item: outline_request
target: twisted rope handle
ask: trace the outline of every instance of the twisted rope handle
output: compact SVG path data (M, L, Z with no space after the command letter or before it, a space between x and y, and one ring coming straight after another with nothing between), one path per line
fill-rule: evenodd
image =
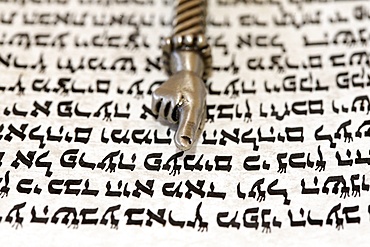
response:
M174 30L173 31L173 35L180 36L191 35L195 36L196 35L204 35L206 26L206 9L207 7L206 0L180 0L177 5L175 9L176 13L173 23Z
M171 54L175 51L193 51L199 54L204 64L204 71L201 77L204 81L209 77L212 70L212 62L211 49L208 43L205 35L206 27L207 0L179 0L175 10L176 14L173 20L173 31L171 37L165 38L162 42L162 46L163 54L162 59L164 68L170 76L172 74L170 66L171 62Z

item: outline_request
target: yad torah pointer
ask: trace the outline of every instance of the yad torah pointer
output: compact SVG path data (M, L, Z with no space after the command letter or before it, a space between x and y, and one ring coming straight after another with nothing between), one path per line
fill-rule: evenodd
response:
M169 79L154 91L152 95L152 112L172 123L178 123L178 128L175 135L174 140L177 147L182 150L187 150L192 147L204 126L206 111L206 98L207 92L204 81L208 78L212 68L212 62L211 49L207 42L205 34L206 18L206 11L207 5L206 0L178 0L175 10L176 14L173 23L173 32L171 36L164 39L162 43L163 57L163 65L166 72L170 75Z

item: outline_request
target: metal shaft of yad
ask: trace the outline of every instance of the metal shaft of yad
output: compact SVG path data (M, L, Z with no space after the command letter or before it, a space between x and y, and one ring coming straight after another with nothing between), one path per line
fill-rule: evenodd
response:
M179 0L175 10L176 14L173 23L173 34L162 42L163 57L162 57L164 68L171 77L152 93L152 111L171 123L178 123L178 128L174 138L176 146L182 150L187 150L191 148L204 125L206 110L206 89L204 81L207 79L211 71L212 60L210 47L205 36L206 6L207 8L206 0Z

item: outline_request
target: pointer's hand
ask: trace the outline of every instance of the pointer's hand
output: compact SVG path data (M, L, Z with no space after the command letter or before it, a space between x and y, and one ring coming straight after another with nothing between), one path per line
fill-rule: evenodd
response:
M183 70L174 74L157 89L156 89L152 95L152 109L153 113L157 114L171 123L179 123L175 138L175 143L178 148L182 150L187 150L191 148L197 137L198 131L202 129L205 120L206 96L206 89L203 80L198 75L191 71Z

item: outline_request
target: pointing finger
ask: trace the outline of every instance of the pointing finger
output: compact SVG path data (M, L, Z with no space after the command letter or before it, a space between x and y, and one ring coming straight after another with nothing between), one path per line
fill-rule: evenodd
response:
M203 111L204 105L199 107L195 107L187 104L180 107L179 112L180 110L180 116L178 129L175 136L175 143L178 148L182 150L187 150L191 148L196 138L196 134L199 127L202 121L203 115Z

